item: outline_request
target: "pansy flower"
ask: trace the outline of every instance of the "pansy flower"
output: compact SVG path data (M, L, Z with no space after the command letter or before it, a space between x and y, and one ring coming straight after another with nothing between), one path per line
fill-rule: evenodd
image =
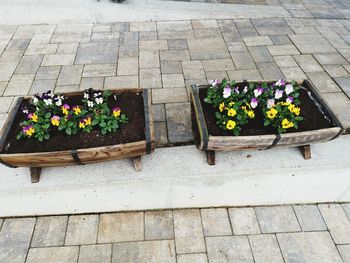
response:
M226 128L229 130L233 130L236 126L236 122L232 120L229 120L226 125Z
M258 103L258 99L256 98L252 98L250 104L250 105L253 109L257 107Z
M286 102L291 104L292 103L294 102L294 98L292 96L288 96L286 100Z
M52 116L50 120L51 120L51 124L54 126L59 126L60 122L60 117L56 115Z
M276 89L275 94L275 99L279 99L282 98L284 91L279 89Z
M213 87L217 87L218 83L218 80L216 79L212 79L214 80L210 80L208 83Z
M275 86L280 87L280 86L284 86L286 84L285 81L286 80L280 79L275 83Z
M285 118L282 120L282 128L285 129L291 128L294 127L294 123Z
M234 117L236 114L236 110L234 109L229 109L227 113L228 116L230 117Z
M254 90L254 96L257 97L261 95L263 93L264 89L262 87L258 87L258 88Z
M72 109L75 115L79 115L81 112L81 110L79 106L76 105L72 107Z
M224 89L223 94L223 98L228 98L231 94L231 88L227 85Z
M64 115L68 115L70 108L71 107L67 104L64 104L61 108L62 112Z
M90 108L94 106L94 102L89 100L87 102L88 107L90 107Z
M275 104L275 100L273 99L268 99L267 102L267 107L268 109L272 108Z
M278 112L275 108L271 108L270 110L266 112L267 117L271 119L275 118Z
M247 93L248 91L248 87L246 85L243 90L243 93Z
M103 97L102 96L95 98L96 105L97 104L102 104L103 102Z
M117 118L118 117L119 117L121 113L121 109L118 107L114 107L112 110L113 116Z
M34 122L38 122L38 117L36 113L29 113L27 116L27 118L33 121Z
M35 127L34 129L33 125L29 125L24 127L23 126L22 132L29 137L31 137L35 132Z
M26 114L30 113L29 112L28 108L24 105L21 106L22 113Z
M234 87L234 92L238 94L240 93L239 90L239 88L237 86L235 89Z
M294 90L292 85L291 84L287 84L285 88L285 91L287 95L288 95L294 91L292 90Z

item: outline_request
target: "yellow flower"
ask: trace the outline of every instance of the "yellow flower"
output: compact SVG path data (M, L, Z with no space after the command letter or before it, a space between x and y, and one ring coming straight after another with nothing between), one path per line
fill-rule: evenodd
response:
M32 127L31 127L26 131L26 135L30 137L35 133L35 129Z
M270 110L266 112L267 117L271 119L275 118L278 112L276 109L272 108Z
M231 130L235 128L236 124L236 122L232 120L229 120L226 125L226 128L229 130Z
M230 102L229 105L231 108L235 103L234 102Z
M289 121L289 120L285 118L285 119L282 120L282 127L283 129L287 129L293 127L294 127L294 123Z
M71 109L73 109L75 115L79 115L81 112L81 110L79 106L75 106Z
M247 112L249 118L252 119L256 116L255 115L254 111L251 110Z
M299 116L300 112L300 108L299 107L295 107L293 110L293 113L298 116Z
M241 109L245 111L246 111L247 106L246 108L246 106L241 106Z
M294 104L290 104L288 107L288 110L292 113L293 113L295 106Z
M227 115L231 117L234 117L236 114L236 110L234 109L229 109Z
M83 128L85 128L85 123L83 122L79 122L79 128L85 129Z
M223 102L219 105L219 109L221 113L223 111L225 107L224 102Z
M290 103L286 102L278 102L277 104L279 105L286 106L290 105Z
M91 118L90 117L85 119L84 118L85 125L91 125Z

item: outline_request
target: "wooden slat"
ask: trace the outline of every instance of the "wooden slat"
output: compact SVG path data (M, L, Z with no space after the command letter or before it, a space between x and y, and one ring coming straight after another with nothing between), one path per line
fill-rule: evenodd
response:
M146 154L146 142L145 140L137 142L108 146L90 148L77 150L79 158L83 164L114 160L138 156ZM0 158L6 162L13 165L23 167L52 167L76 164L72 156L70 151L57 151L53 152L6 154L0 154Z
M17 114L20 108L24 98L22 97L20 97L16 99L15 104L10 113L9 113L7 118L0 133L0 153L2 153L5 149L8 137L11 130L14 122L17 116Z

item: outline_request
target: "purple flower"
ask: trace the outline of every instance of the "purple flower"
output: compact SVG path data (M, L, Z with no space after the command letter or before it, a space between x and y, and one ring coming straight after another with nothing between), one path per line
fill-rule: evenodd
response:
M239 94L240 93L238 88L237 86L234 90L235 93Z
M281 79L279 80L274 84L279 87L281 86L285 86L286 83L285 80Z
M254 90L254 96L257 97L261 95L263 93L264 89L262 87L258 87L258 88Z
M290 96L288 96L288 98L286 100L287 103L293 103L294 102L294 98Z
M230 86L227 85L224 89L223 94L223 98L228 98L231 94L231 90Z
M267 108L269 108L269 109L273 107L275 104L275 100L273 99L268 99L267 102Z
M257 107L258 103L259 102L257 98L252 98L250 104L253 109Z
M283 94L284 91L282 90L276 89L275 94L275 99L279 99L282 98Z

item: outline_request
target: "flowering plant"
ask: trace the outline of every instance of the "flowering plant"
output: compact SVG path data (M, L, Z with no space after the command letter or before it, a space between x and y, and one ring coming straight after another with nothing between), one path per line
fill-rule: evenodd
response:
M217 110L215 114L218 126L223 129L232 131L234 135L238 136L242 128L241 127L249 122L249 119L254 119L257 110L262 110L264 117L264 126L271 125L276 128L278 133L282 133L291 128L298 128L298 123L304 119L300 116L299 97L299 89L294 81L288 83L283 80L279 80L275 83L269 84L265 82L261 83L246 83L246 85L236 85L235 81L228 82L225 78L220 84L217 80L209 81L210 87L207 92L207 96L204 100L205 102L213 105Z
M66 102L66 98L62 96L53 94L50 90L40 96L37 94L33 96L28 106L22 105L22 112L26 115L26 119L20 123L22 130L17 136L17 139L26 138L34 138L41 141L50 139L52 132L56 131L58 132L63 131L68 135L74 135L80 132L91 132L94 126L101 131L102 134L106 134L109 132L116 132L120 125L127 122L128 118L123 114L118 106L114 106L111 110L108 104L109 97L113 94L109 91L98 91L91 89L84 91L84 97L81 101L81 105L70 105ZM118 98L114 94L114 102Z

